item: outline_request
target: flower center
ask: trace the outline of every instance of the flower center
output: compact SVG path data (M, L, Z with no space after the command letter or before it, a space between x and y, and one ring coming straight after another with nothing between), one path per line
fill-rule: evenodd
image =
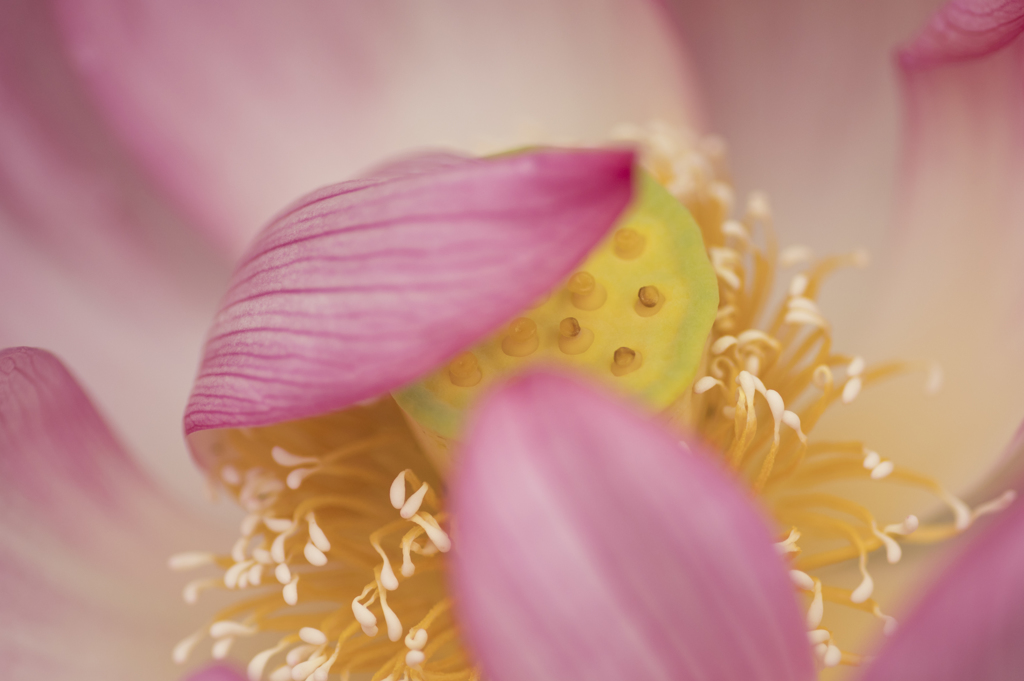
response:
M329 674L371 673L373 681L473 681L478 678L459 641L446 592L443 555L449 548L441 478L464 410L492 381L539 359L568 363L642 398L675 425L698 433L718 450L739 479L750 486L777 522L779 552L788 562L794 587L806 601L808 639L822 667L859 663L860 656L839 649L830 624L842 610L861 611L891 633L896 624L874 599L868 556L882 548L889 564L901 560L903 542L934 542L965 530L978 516L1006 507L1012 492L973 509L926 476L901 467L872 450L866 440L817 440L811 432L829 406L855 401L865 387L898 373L926 370L929 389L938 389L939 373L924 363L893 362L870 365L861 357L833 352L830 328L816 301L823 281L838 268L866 264L863 253L814 260L806 247L777 250L770 207L763 195L752 195L738 219L733 216L734 192L726 177L723 144L657 126L623 131L642 148L649 175L640 184L639 199L612 234L558 290L502 330L411 387L375 403L296 423L223 432L214 480L248 512L230 554L186 553L171 558L174 569L216 564L222 576L189 582L183 596L191 604L204 589L228 589L241 597L173 650L180 662L208 635L217 659L250 641L248 676L254 681L326 681ZM881 519L870 507L883 490L923 489L949 506L953 521L922 524L915 515ZM769 306L777 269L800 265L778 306ZM855 560L856 583L841 573L825 568Z

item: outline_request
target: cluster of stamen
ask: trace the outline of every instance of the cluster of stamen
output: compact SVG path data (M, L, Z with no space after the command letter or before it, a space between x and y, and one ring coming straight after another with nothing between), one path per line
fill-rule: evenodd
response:
M178 570L216 564L224 573L220 577L195 580L185 587L184 600L193 604L203 590L224 589L247 593L247 597L222 611L176 647L172 656L182 663L202 640L211 638L213 658L224 658L240 639L262 643L275 632L285 632L251 657L247 674L252 681L326 681L331 674L373 673L373 680L468 681L476 678L458 643L444 587L441 557L451 546L435 484L420 480L409 467L392 476L387 472L404 463L424 465L392 402L361 409L386 415L386 425L368 432L348 432L343 417L326 417L302 423L308 432L333 430L329 444L306 438L301 455L278 444L279 427L230 432L231 450L242 454L222 461L216 472L223 486L248 513L241 525L241 535L228 555L193 552L172 556L171 567Z
M676 405L673 416L716 446L736 474L752 486L787 534L776 546L790 562L793 585L809 599L806 620L809 640L822 667L859 663L860 656L839 649L828 628L822 628L826 602L866 612L881 620L884 633L895 631L896 623L872 598L874 583L868 569L868 555L884 547L887 563L898 563L902 556L901 542L931 543L965 530L977 517L1003 509L1014 499L1013 491L972 509L933 479L884 459L863 441L818 441L809 436L826 409L838 402L848 404L856 400L864 388L897 374L924 370L927 393L939 389L942 375L937 368L921 362L888 362L870 365L863 358L834 352L829 325L816 302L824 279L841 267L865 267L868 257L862 252L818 259L802 245L778 252L769 204L764 194L751 194L740 217L733 217L736 203L725 165L724 146L719 140L687 138L664 126L625 130L625 136L641 142L654 173L691 210L700 225L712 264L719 279L720 303L700 378L694 382L692 394ZM867 484L918 488L930 493L950 509L953 521L922 524L914 514L894 523L882 524L866 506L829 487L831 483L863 479ZM856 558L860 580L852 589L829 585L812 572ZM768 304L778 268L802 265L804 269L791 277L784 299L776 307ZM878 494L869 488L865 501Z
M862 658L839 647L828 624L825 603L863 612L878 619L886 635L897 626L875 600L868 556L883 548L888 564L901 561L904 542L935 542L967 529L977 517L1002 509L1014 499L1011 492L973 509L932 479L887 460L861 440L835 441L814 439L811 433L829 406L856 401L866 387L897 374L925 370L928 392L938 389L942 374L928 364L908 362L867 363L864 358L833 352L830 327L817 302L822 282L839 268L867 264L863 253L817 259L805 246L778 251L769 204L764 195L752 194L738 218L721 141L686 137L663 125L622 131L621 136L640 143L646 168L690 210L700 227L719 286L719 307L696 382L669 410L670 420L695 431L717 448L736 475L756 492L775 518L779 532L777 549L789 565L792 584L805 597L808 640L822 668L858 663ZM173 556L170 567L180 570L215 565L223 574L188 583L183 598L193 604L205 590L224 589L246 594L174 648L173 657L180 662L209 637L214 658L225 658L237 642L260 641L247 668L251 681L326 681L330 675L372 674L372 681L474 681L479 677L460 646L445 587L442 556L451 547L438 480L419 480L413 471L434 473L390 397L376 404L293 424L226 432L211 473L248 513L229 555L194 552ZM579 271L564 285L568 303L580 316L553 316L554 329L543 328L528 314L512 321L495 343L506 357L528 357L545 349L569 356L584 354L596 341L582 319L608 302L608 289L588 271ZM923 523L914 515L883 523L867 506L828 486L853 480L868 485L867 501L883 487L924 489L950 508L952 521ZM486 369L469 350L450 362L441 378L462 389L481 384ZM643 365L640 349L612 344L600 370L624 377ZM623 262L639 258L648 246L642 233L621 226L611 238L612 253ZM667 298L655 285L636 289L632 311L641 318L657 315ZM845 586L827 583L821 569L855 559L859 581ZM802 265L776 306L769 303L778 268Z

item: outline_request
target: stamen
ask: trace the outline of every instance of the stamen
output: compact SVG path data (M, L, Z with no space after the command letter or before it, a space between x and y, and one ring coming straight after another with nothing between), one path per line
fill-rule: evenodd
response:
M571 355L581 354L590 348L594 341L594 333L589 329L583 328L575 317L567 317L560 322L559 327L559 338L558 340L559 348L563 353Z
M627 347L620 347L614 352L611 366L612 374L619 377L633 372L641 366L642 362L642 355L637 351Z
M614 241L613 250L618 257L624 260L631 260L635 259L641 255L644 249L646 240L643 236L633 229L627 228L621 228L615 232L613 239Z
M311 457L304 457L293 454L281 447L275 445L271 452L272 457L277 464L284 467L293 467L314 464L320 463L318 459Z
M567 284L567 288L570 293L570 298L574 306L582 310L591 311L600 308L607 299L607 291L589 272L581 271L572 275Z
M453 384L460 387L471 387L477 385L482 379L482 371L478 361L474 354L470 352L463 352L450 362L448 367L449 377Z
M539 340L537 330L537 324L531 319L524 317L519 317L509 325L507 333L501 345L503 352L508 355L515 357L525 357L536 351L539 345Z
M175 554L169 558L168 565L171 570L180 571L189 570L215 563L216 561L216 556L210 552L191 551Z

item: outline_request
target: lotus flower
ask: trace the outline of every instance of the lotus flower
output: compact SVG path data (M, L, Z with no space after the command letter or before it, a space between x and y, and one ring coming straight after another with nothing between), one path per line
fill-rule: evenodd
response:
M373 530L379 509L413 523L403 555L437 593L447 593L443 573L427 569L449 545L436 476L389 401L336 411L407 382L485 336L571 272L620 215L633 187L628 152L532 152L482 162L435 156L382 169L361 180L312 195L279 216L248 251L218 316L185 421L200 459L250 511L242 534L273 533L282 548L242 545L230 556L180 555L177 564L221 561L236 588L271 578L258 567L276 563L274 599L306 599L317 578L289 569L293 559L329 569L354 533L365 546L347 557L352 564L378 564L373 598L411 608ZM7 300L12 339L57 347L85 372L133 440L153 450L160 433L132 390L125 368L108 375L102 360L86 361L93 345L120 367L157 368L142 395L181 385L188 342L226 268L183 223L217 225L212 241L237 254L242 225L258 224L288 199L409 144L440 140L427 112L407 104L422 129L363 108L334 117L329 92L361 92L311 83L288 84L249 51L259 38L227 45L216 16L99 8L11 8L4 64L7 203L12 219L4 250L8 286L31 286L37 298ZM696 439L683 449L663 425L574 378L540 372L517 379L484 400L462 436L450 508L462 524L452 543L452 590L469 649L489 677L652 674L688 678L808 678L815 667L792 584L759 508ZM850 328L901 334L912 356L935 356L947 370L946 399L902 405L900 421L871 433L892 452L919 441L927 452L970 451L977 456L943 456L941 475L954 479L985 467L1015 419L1008 389L1016 373L1012 308L1012 181L1017 97L1015 42L1022 10L1013 3L952 3L900 55L910 122L896 238L877 284L889 309ZM161 581L158 554L207 543L176 499L164 499L116 442L66 370L47 352L19 349L0 355L0 409L4 424L4 669L7 678L164 676L162 642L189 616L152 596ZM865 678L1012 678L1016 660L1020 511L1012 506L963 551L868 669ZM573 40L614 35L628 35L610 78L593 85L594 104L564 108L565 81L547 92L537 116L557 135L597 136L613 120L660 114L684 123L694 100L662 85L685 80L662 10L615 5L548 43L578 50L565 61L541 59L543 75L588 53ZM249 35L304 47L288 56L303 64L342 51L336 64L371 63L329 81L371 88L365 102L379 101L395 45L415 44L378 10L357 16L253 18ZM780 137L728 119L752 120L750 107L729 106L730 38L756 47L758 33L738 35L736 19L717 9L679 7L676 15L710 91L711 121L737 144ZM289 519L263 513L285 489L311 490L319 477L338 473L366 522L337 527L311 511ZM303 626L250 663L250 673L303 647L286 671L331 669L324 627ZM441 26L421 39L493 55L507 46L482 34L516 35L514 23L470 15L457 37ZM453 621L443 598L406 635L397 664L417 669ZM814 225L821 186L805 176L791 192L773 191L777 204L809 209L794 220ZM887 190L855 191L839 176L853 200L837 203L852 224L885 223L871 202ZM308 125L283 126L245 94L256 92L304 112ZM380 27L388 42L339 41L323 27L356 25L355 18ZM336 451L377 438L374 460L303 456L310 446ZM382 642L376 617L356 590L354 635ZM253 633L252 621L218 621L217 654ZM65 310L97 291L119 302L86 306L81 319L41 314L48 302ZM796 145L739 167L804 160ZM873 428L860 399L849 408L859 434ZM499 148L542 139L544 130L498 139ZM327 601L362 585L342 572ZM322 264L356 252L359 273ZM281 94L315 93L326 106L304 106ZM465 123L447 111L437 117L455 134ZM384 642L362 648L369 657L394 655ZM196 678L232 678L229 668L213 667ZM779 28L795 26L784 8L772 8ZM704 208L726 207L727 196L711 193ZM332 165L330 154L346 149L349 166ZM382 474L402 471L374 498ZM476 231L428 229L461 221ZM603 106L617 84L631 93ZM301 430L277 422L309 416ZM847 386L864 372L854 357ZM238 452L250 457L245 468L230 466ZM747 387L721 386L734 401ZM247 89L252 71L271 76ZM531 26L560 26L550 14ZM964 221L986 227L966 236ZM65 231L71 219L89 230Z

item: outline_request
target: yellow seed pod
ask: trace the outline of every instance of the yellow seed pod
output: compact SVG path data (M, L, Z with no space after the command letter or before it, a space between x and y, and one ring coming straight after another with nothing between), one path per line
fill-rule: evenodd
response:
M444 438L457 439L465 410L493 383L534 363L561 363L593 375L613 387L636 396L656 410L669 406L692 383L718 307L718 286L699 229L689 212L646 172L639 177L636 199L609 235L563 283L533 309L528 310L491 337L468 349L479 368L479 379L471 384L446 366L394 394L397 401L417 425Z

